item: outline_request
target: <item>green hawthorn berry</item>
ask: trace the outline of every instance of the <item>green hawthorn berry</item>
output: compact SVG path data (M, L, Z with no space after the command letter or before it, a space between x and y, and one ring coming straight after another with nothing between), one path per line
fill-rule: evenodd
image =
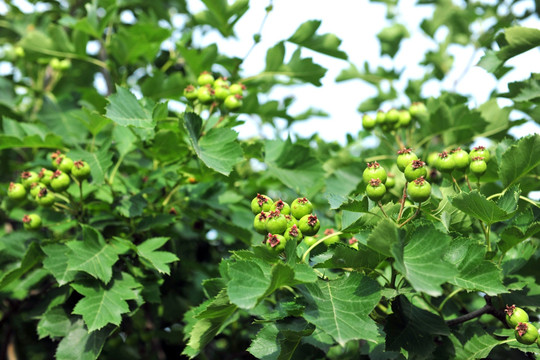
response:
M73 166L74 161L71 159L65 156L61 156L56 159L57 167L57 169L61 170L61 171L69 174L70 173Z
M510 306L507 305L505 310L506 316L506 321L508 325L512 328L514 328L520 323L526 323L529 321L529 317L527 313L522 309L514 305Z
M409 148L405 148L398 151L398 156L396 160L397 165L399 170L404 173L405 168L414 160L418 160L418 158L416 154Z
M266 229L268 233L275 234L282 234L286 231L287 227L287 220L283 214L278 210L268 212L268 218L266 224Z
M59 149L55 152L50 154L51 162L51 163L54 168L58 168L57 161L58 158L63 156Z
M23 171L21 174L21 182L25 189L29 189L33 183L38 182L39 180L38 174L32 171Z
M45 207L49 207L53 205L55 201L55 198L53 193L46 188L42 188L39 192L35 199L38 204Z
M420 177L427 177L428 171L427 173L426 163L420 160L413 160L405 169L404 173L405 177L408 182L412 181Z
M430 166L436 166L436 163L438 158L438 154L437 152L433 152L428 155L427 162Z
M273 203L272 199L266 195L262 194L257 194L257 196L251 200L251 209L254 214L258 214L262 211L266 212L270 211Z
M294 200L290 206L292 216L298 220L299 220L304 216L312 213L313 211L313 206L311 202L305 197L301 198L298 198Z
M487 169L487 165L483 157L477 156L479 157L473 157L471 162L469 166L470 171L475 175L478 177L480 177L485 173Z
M427 114L427 109L425 105L423 103L419 102L415 102L409 107L409 111L412 116L415 117L423 116Z
M376 119L371 116L368 114L364 114L362 118L362 126L364 130L370 130L376 127Z
M90 176L91 169L88 163L84 161L80 160L74 162L73 167L71 171L71 173L78 181L82 181L86 179Z
M8 197L13 200L21 200L25 198L26 196L26 190L24 186L22 184L18 183L11 182L8 188Z
M386 192L386 188L384 184L377 178L378 179L371 179L370 181L366 187L366 193L369 199L373 201L377 202L382 199Z
M469 155L471 159L475 157L483 157L485 162L487 163L489 162L491 157L490 154L489 150L487 149L483 146L478 146L473 148Z
M387 174L384 168L377 162L367 163L367 168L364 170L363 175L363 179L366 184L367 184L373 179L379 179L383 184L386 182L387 178Z
M266 241L266 245L271 249L274 251L279 252L283 251L285 248L287 240L286 239L283 235L275 234L268 234L267 240Z
M394 174L389 172L388 174L387 172L387 180L385 184L384 184L387 189L390 189L394 187L396 183L395 180L395 176Z
M408 110L400 110L399 113L398 123L400 127L404 127L404 128L410 125L412 119L411 115Z
M266 229L266 225L268 218L268 213L264 212L261 212L255 216L253 224L255 231L259 233L264 235L268 233Z
M422 176L412 181L407 184L407 193L410 199L414 202L421 203L429 199L431 192L431 186Z
M60 192L65 190L69 187L70 183L70 179L68 175L60 170L56 170L53 175L51 179L51 183L50 185L53 190L57 192Z
M236 94L231 94L226 97L224 101L224 104L227 109L231 111L236 110L242 106L242 95Z
M39 182L36 182L32 184L30 188L30 194L32 198L35 198L41 189L46 188L46 185L43 184Z
M464 170L465 169L469 166L470 162L470 157L468 153L464 150L459 147L457 148L452 150L451 153L455 163L456 168L460 170Z
M324 232L325 237L328 237L322 242L326 245L329 246L338 242L339 242L340 239L338 235L333 236L329 236L335 233L334 229L326 229Z
M246 89L245 85L244 85L240 83L235 83L230 85L229 90L231 95L243 95L244 90Z
M526 322L519 322L515 329L514 334L517 341L521 343L526 345L530 345L536 342L538 338L538 331L536 327L530 323Z
M318 241L317 237L315 236L304 236L303 241L308 247L310 247Z
M357 250L359 250L358 240L355 238L353 237L348 240L349 247L353 248Z
M224 86L217 86L219 87L214 87L214 94L217 100L218 99L220 101L224 101L230 94L228 87Z
M279 210L281 214L285 215L289 215L290 213L290 206L285 202L280 199L272 203L271 210Z
M298 243L302 240L303 236L302 232L298 229L297 225L292 225L292 227L287 228L284 234L285 239L288 241L294 240Z
M211 73L207 71L203 71L199 76L197 79L197 83L199 86L212 85L213 85L214 81L214 78Z
M197 97L199 101L203 104L209 104L213 102L214 98L214 91L210 85L205 85L207 86L202 86L198 88L197 93Z
M197 99L198 97L198 91L196 87L192 85L189 85L184 89L183 94L186 98L189 101L193 101Z
M289 214L286 214L284 215L287 221L287 228L293 227L291 226L293 225L297 225L298 227L298 220L296 218Z
M448 152L444 151L440 153L439 152L435 165L438 171L442 172L451 173L455 168L455 162L453 158Z
M392 124L395 124L399 122L399 117L400 115L398 110L393 108L386 113L385 122Z
M36 214L31 214L29 215L24 215L22 219L24 228L28 230L33 230L37 229L41 227L42 221L40 216Z
M219 77L214 81L213 86L216 89L220 87L224 87L228 89L230 85L230 82L224 77Z
M386 113L380 110L377 113L375 118L376 122L377 125L382 126L386 121Z
M299 224L298 226L300 230L304 235L311 236L315 235L319 230L320 228L320 222L316 215L314 214L309 214L304 216L299 220Z
M50 185L51 178L54 172L45 168L42 168L38 174L39 181L43 184L46 185Z

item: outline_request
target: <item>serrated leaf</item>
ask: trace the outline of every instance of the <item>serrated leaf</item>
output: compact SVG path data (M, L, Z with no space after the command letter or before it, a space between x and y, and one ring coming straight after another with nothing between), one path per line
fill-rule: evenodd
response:
M379 222L371 232L367 240L367 246L380 253L388 257L392 257L392 248L397 244L399 240L398 235L398 229L395 223L388 219L384 219Z
M69 270L68 264L69 256L71 250L65 244L50 244L42 247L43 252L47 255L43 262L43 267L49 271L53 275L60 286L61 286L73 280L77 272L74 270Z
M468 194L463 192L454 197L449 198L451 204L468 215L481 220L487 224L490 225L497 222L506 220L511 218L516 211L508 212L499 207L495 202L489 200L477 190L474 190Z
M83 231L83 241L74 240L65 243L72 251L69 255L68 266L68 270L74 270L83 271L100 280L107 284L110 280L112 276L112 267L118 259L118 255L115 248L105 242L102 235L95 229L86 225L82 225Z
M409 33L406 27L401 24L395 23L391 25L384 28L376 35L379 40L381 49L381 56L386 54L393 58L399 49L401 41L405 38L409 37Z
M55 360L94 360L98 358L110 331L104 329L90 333L86 328L82 320L76 320L71 326L67 334L58 345L55 355Z
M238 135L235 131L225 128L213 128L203 135L200 134L202 123L201 117L194 113L186 113L184 116L184 125L189 134L192 145L198 157L210 168L226 176L229 175L235 165L243 159L243 153L241 148L236 140Z
M117 276L107 287L100 282L94 280L74 282L71 285L77 292L84 296L75 306L73 310L74 314L82 315L89 332L101 329L106 325L110 323L116 325L120 325L122 318L122 314L129 312L129 307L126 300L133 300L137 298L137 293L133 290L142 286L128 273L123 273Z
M40 248L36 242L32 242L28 248L22 259L18 265L14 268L9 270L2 273L0 279L0 289L3 289L11 283L27 273L31 270L40 262L43 257L43 253Z
M168 237L158 237L149 239L137 246L137 252L140 257L148 261L158 272L167 274L168 276L170 273L170 269L167 264L174 262L179 260L177 256L171 252L165 251L155 251L164 245L169 239Z
M320 53L346 60L347 58L347 54L339 50L338 48L342 41L333 34L316 35L315 33L321 24L321 20L309 20L300 25L296 31L287 41L294 43Z
M79 160L83 160L87 162L91 168L92 184L100 185L104 183L107 172L112 165L112 158L113 154L109 149L103 148L98 151L93 153L82 150L74 150L69 152L68 155L75 161Z
M370 249L363 245L357 250L347 246L340 245L329 249L329 250L322 254L311 259L315 268L350 268L362 270L375 269L379 263L385 259L385 257L375 251ZM322 262L317 261L319 258L324 259Z
M117 93L109 96L109 103L106 108L106 116L120 126L131 126L136 128L149 129L153 129L155 126L155 122L153 118L154 105L149 103L144 107L131 92L123 87L117 86L116 89Z
M319 329L332 336L342 347L347 341L364 339L370 341L376 341L378 334L377 326L374 321L368 316L381 298L380 286L373 280L358 273L351 273L350 275L327 281L320 280L316 283L303 285L300 290L305 297L306 304L305 319Z
M61 148L63 144L62 138L56 135L49 134L43 139L38 135L25 136L23 139L11 136L0 135L0 150L6 149L17 148L50 148L54 149Z
M395 246L391 249L395 259L394 267L410 282L413 288L419 292L424 292L432 296L438 296L442 294L442 290L441 285L453 277L457 272L454 266L443 260L443 259L451 240L449 236L431 227L426 226L416 229L413 233L407 244L403 248Z
M521 178L540 165L540 134L535 134L520 139L515 145L511 146L508 150L503 153L499 166L499 175L503 185L507 188L520 181Z
M47 336L51 338L67 336L71 327L71 323L69 317L63 308L58 306L51 309L46 312L41 316L37 326L37 331L40 339L47 337Z

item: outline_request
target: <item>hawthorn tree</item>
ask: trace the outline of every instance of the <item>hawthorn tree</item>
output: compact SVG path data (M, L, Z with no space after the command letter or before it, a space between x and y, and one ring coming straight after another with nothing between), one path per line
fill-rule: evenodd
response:
M265 68L259 73L247 73L243 58L225 56L217 44L201 47L193 33L214 32L227 39L235 36L235 25L249 11L249 1L204 0L205 10L191 14L185 0L134 2L98 1L34 2L23 12L17 3L8 2L0 24L3 75L0 79L1 151L0 359L139 359L197 358L208 359L481 359L533 358L538 351L537 326L540 289L538 282L539 204L532 194L540 189L540 136L532 133L518 140L508 133L514 126L539 121L540 75L510 83L505 93L494 90L488 101L473 106L466 95L444 90L437 98L422 97L427 81L444 81L453 67L452 46L472 46L484 54L478 65L501 81L514 70L507 60L540 46L540 30L521 26L540 12L524 2L422 2L433 9L433 16L422 21L421 30L433 40L440 29L447 36L423 57L423 77L404 80L401 68L349 63L335 81L359 80L374 86L375 96L360 100L358 119L365 127L357 134L349 134L344 144L324 141L320 136L284 136L293 124L324 113L320 103L298 115L291 115L291 98L273 100L272 91L279 86L320 86L327 70L305 54L305 49L347 61L337 36L320 32L320 20L304 21L293 34L267 49ZM396 15L398 1L386 1L387 21L377 34L382 56L394 59L409 32ZM235 128L247 121L275 128L276 138L255 137L239 140ZM253 37L256 47L267 29L262 27ZM286 119L286 129L276 126L276 119ZM272 17L272 1L265 10Z

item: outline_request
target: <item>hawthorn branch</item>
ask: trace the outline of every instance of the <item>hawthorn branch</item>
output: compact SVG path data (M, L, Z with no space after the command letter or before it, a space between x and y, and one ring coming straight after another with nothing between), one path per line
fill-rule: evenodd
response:
M484 298L487 304L481 308L453 319L447 320L446 323L449 326L457 325L473 319L479 317L484 314L489 314L495 317L499 320L506 326L507 326L504 313L502 310L499 310L492 305L491 296L485 294Z

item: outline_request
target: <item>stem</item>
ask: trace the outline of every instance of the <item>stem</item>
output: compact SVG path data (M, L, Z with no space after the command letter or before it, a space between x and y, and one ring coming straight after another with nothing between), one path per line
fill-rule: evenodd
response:
M440 310L432 304L426 296L425 293L421 293L421 296L424 301L428 306L441 315L440 312Z
M54 196L66 202L67 203L71 203L70 199L61 194L57 193L54 193Z
M378 201L378 205L385 217L389 218L385 211L381 202L382 201Z
M177 183L164 200L163 199L162 205L163 207L167 205L169 202L173 194L177 192L181 185L180 181L179 183L178 181Z
M111 173L109 177L109 183L112 185L114 181L115 176L125 156L125 154L121 154Z
M458 293L462 291L463 290L462 288L458 288L451 293L443 300L439 306L439 313L443 311L442 310L445 304L454 296Z
M395 133L394 135L395 139L398 144L398 145L400 148L401 149L405 148L405 146L402 141L400 136L398 135L400 134Z
M458 189L460 194L462 190L461 189L455 178L452 174L450 174L451 178L452 178L453 182L457 188L457 191Z
M400 208L398 215L397 222L400 220L404 209L404 205L406 200L407 193L406 195L406 187L405 185L403 189L403 193L402 197L400 201L401 205Z
M449 326L455 325L471 320L484 314L489 313L494 310L493 306L489 304L490 305L486 304L486 305L479 309L473 311L469 313L456 318L455 319L447 320L446 323Z
M405 224L409 222L419 214L421 207L421 203L419 203L418 207L415 213L401 224L399 226L400 228L404 226Z
M306 261L306 259L311 251L317 246L325 240L329 238L334 236L338 236L342 234L343 233L339 231L328 235L320 239L310 247L306 251L303 255L301 262L305 263Z
M472 188L467 174L465 174L465 179L467 183L467 185L470 191L472 191Z
M80 204L80 219L82 219L84 211L83 186L83 181L85 180L81 180L79 183Z

